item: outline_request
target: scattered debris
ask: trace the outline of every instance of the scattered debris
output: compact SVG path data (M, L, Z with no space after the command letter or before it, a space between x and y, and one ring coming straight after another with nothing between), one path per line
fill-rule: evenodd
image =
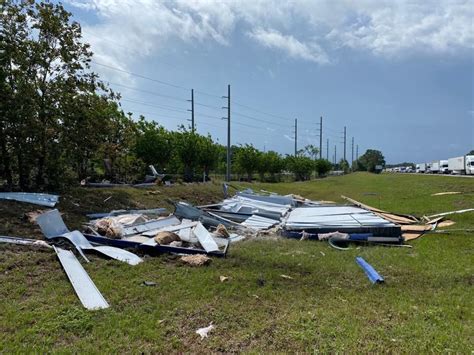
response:
M356 261L358 264L364 271L371 282L375 284L376 283L383 283L384 281L383 277L369 264L361 257L356 257Z
M5 243L21 245L28 245L42 247L51 248L53 247L46 242L42 240L29 239L25 238L21 238L5 236L0 236L0 241L1 243Z
M112 198L112 195L111 195L102 201L104 202L104 203L108 201Z
M59 200L59 196L55 195L40 193L13 192L0 192L0 199L11 200L39 205L49 207L54 207Z
M211 261L212 259L205 255L201 254L197 254L193 255L189 255L183 256L179 259L183 262L192 266L199 266L208 265Z
M143 281L142 285L143 284L145 286L150 286L150 287L158 285L157 284L157 283L150 281Z
M221 274L220 278L219 278L221 283L224 282L228 281L229 279L230 278L226 276L222 276Z
M322 251L320 251L320 252L322 256L326 256L326 254Z
M337 237L347 239L349 236L349 234L345 233L341 233L338 231L334 231L336 232L324 233L318 234L318 239L321 240L328 240L332 237Z
M438 229L439 228L443 228L451 226L457 223L451 220L445 220L447 221L443 221L437 224Z
M450 195L461 194L461 192L438 192L440 193L435 193L430 196L435 196Z
M70 232L64 223L58 210L55 209L38 216L37 222L43 233L47 239L62 238L68 239L76 248L78 251L87 262L89 262L82 250L93 250L108 256L108 257L125 262L131 265L136 265L143 261L143 260L136 255L123 249L107 246L92 246L82 233L77 230Z
M201 339L207 338L210 331L215 328L213 324L212 325L212 321L208 327L200 328L197 330L196 331L197 334L201 336Z
M342 198L363 209L373 212L377 215L385 219L394 223L401 224L406 224L419 223L418 219L413 216L407 215L390 213L370 206L357 201L348 197L341 195L341 199Z
M24 214L24 216L27 220L28 222L32 223L36 223L36 220L38 216L48 211L49 210L45 210L37 209L38 210L31 211Z
M180 237L175 233L167 231L160 231L162 232L158 232L154 238L155 242L161 245L167 245L173 242L180 241Z
M282 274L279 276L285 279L288 279L293 280L293 277L292 277L288 275Z
M155 209L151 209L129 210L114 210L110 212L95 213L87 214L86 216L91 219L95 219L107 217L117 216L127 214L137 214L147 216L160 216L166 213L166 209L164 208L156 208Z
M454 211L446 212L433 215L429 216L426 217L428 218L432 218L445 216L455 214L460 214L468 212L473 212L474 210L474 208L469 208L471 209L466 209Z
M219 236L224 238L228 238L230 237L229 233L226 228L223 224L219 224L216 229L216 231L215 233Z

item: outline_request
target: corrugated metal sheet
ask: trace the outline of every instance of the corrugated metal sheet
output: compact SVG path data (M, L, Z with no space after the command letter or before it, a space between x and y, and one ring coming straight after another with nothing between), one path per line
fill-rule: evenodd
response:
M253 215L243 222L241 224L247 227L251 228L255 230L264 230L272 227L279 223L279 221L255 215Z
M283 224L283 228L290 230L298 230L316 228L325 228L329 227L333 228L340 227L350 228L365 227L390 227L396 225L380 217L369 211L357 207L343 206L333 206L331 207L307 207L297 208L290 212Z
M59 196L55 195L40 193L11 192L2 192L0 195L0 199L12 200L34 204L49 207L54 207L59 200Z

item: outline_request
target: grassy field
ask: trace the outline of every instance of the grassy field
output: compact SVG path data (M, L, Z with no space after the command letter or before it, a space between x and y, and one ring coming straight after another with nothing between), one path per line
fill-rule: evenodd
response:
M146 257L145 262L135 267L93 256L91 263L84 266L112 308L93 312L83 310L53 252L20 247L0 245L0 352L163 352L300 351L381 352L470 352L474 349L473 234L454 232L449 234L430 234L412 242L413 248L362 247L348 251L336 251L323 242L289 240L271 237L245 241L232 246L227 259L214 259L209 267L193 268L181 265L174 256ZM370 175L361 173L302 183L266 184L242 184L238 186L284 193L296 193L309 198L341 202L341 194L389 211L421 215L474 207L474 179L404 175ZM184 199L194 203L218 202L223 196L219 184L164 187L151 190L123 189L92 190L78 189L61 197L59 207L69 227L78 227L85 221L84 213L127 207L170 207L165 198ZM36 207L3 200L0 204L0 235L40 237L40 231L21 217ZM385 277L385 285L372 285L355 262L355 256L362 256ZM474 228L474 212L451 217L456 223L451 229ZM216 326L207 339L201 340L194 330L207 326L211 321ZM461 191L462 195L431 196L432 192ZM221 275L230 276L230 281L222 283L218 280ZM155 281L155 287L142 286L143 281ZM281 278L281 274L290 275L293 279Z

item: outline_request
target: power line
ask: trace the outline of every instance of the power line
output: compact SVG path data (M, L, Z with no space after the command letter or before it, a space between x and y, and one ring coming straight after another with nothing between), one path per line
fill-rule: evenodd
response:
M172 100L174 100L180 102L187 102L187 100L185 99L174 96L158 93L151 91L147 90L139 89L129 86L121 84L110 82L108 83L115 86L123 87L128 89L153 95L166 98Z
M187 118L183 117L172 116L165 114L154 112L139 111L135 110L130 110L134 112L132 113L137 113L142 115L146 115L159 116L157 117L162 116L162 118L169 118L183 120L187 120Z
M219 110L219 111L223 108L219 107L210 105L199 103L195 103L196 106L200 106L210 108L212 109Z
M284 125L269 121L268 121L261 119L256 118L252 116L250 116L243 114L235 112L234 113L233 111L234 115L236 115L247 118L260 122L266 123L274 125L278 125L278 126L286 128L291 127L288 125Z
M177 112L181 112L186 113L187 111L178 107L167 105L158 104L154 104L146 102L141 102L141 101L123 98L121 98L121 101L124 101L138 104L147 106L159 108L165 110Z
M290 118L277 115L270 113L265 112L261 110L254 108L250 106L238 103L239 102L232 101L232 103L238 106L246 108L262 114L286 120L290 120Z
M116 67L91 60L91 63L117 71L124 73L144 79L161 84L180 89L187 90L191 90L187 88L179 85L178 85L167 82L149 77L129 71Z

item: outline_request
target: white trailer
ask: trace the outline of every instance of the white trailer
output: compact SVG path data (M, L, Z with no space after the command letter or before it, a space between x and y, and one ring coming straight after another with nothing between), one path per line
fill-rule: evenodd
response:
M421 164L416 164L416 173L425 173L426 169L426 164L424 163L419 163Z
M430 163L430 173L438 174L440 170L440 163L439 161L435 161Z
M448 168L451 172L451 174L463 175L467 174L468 175L474 175L474 155L467 155L465 156L457 157L448 159Z
M450 172L448 164L448 160L440 160L440 167L439 165L440 170L439 173L444 174L449 174Z

